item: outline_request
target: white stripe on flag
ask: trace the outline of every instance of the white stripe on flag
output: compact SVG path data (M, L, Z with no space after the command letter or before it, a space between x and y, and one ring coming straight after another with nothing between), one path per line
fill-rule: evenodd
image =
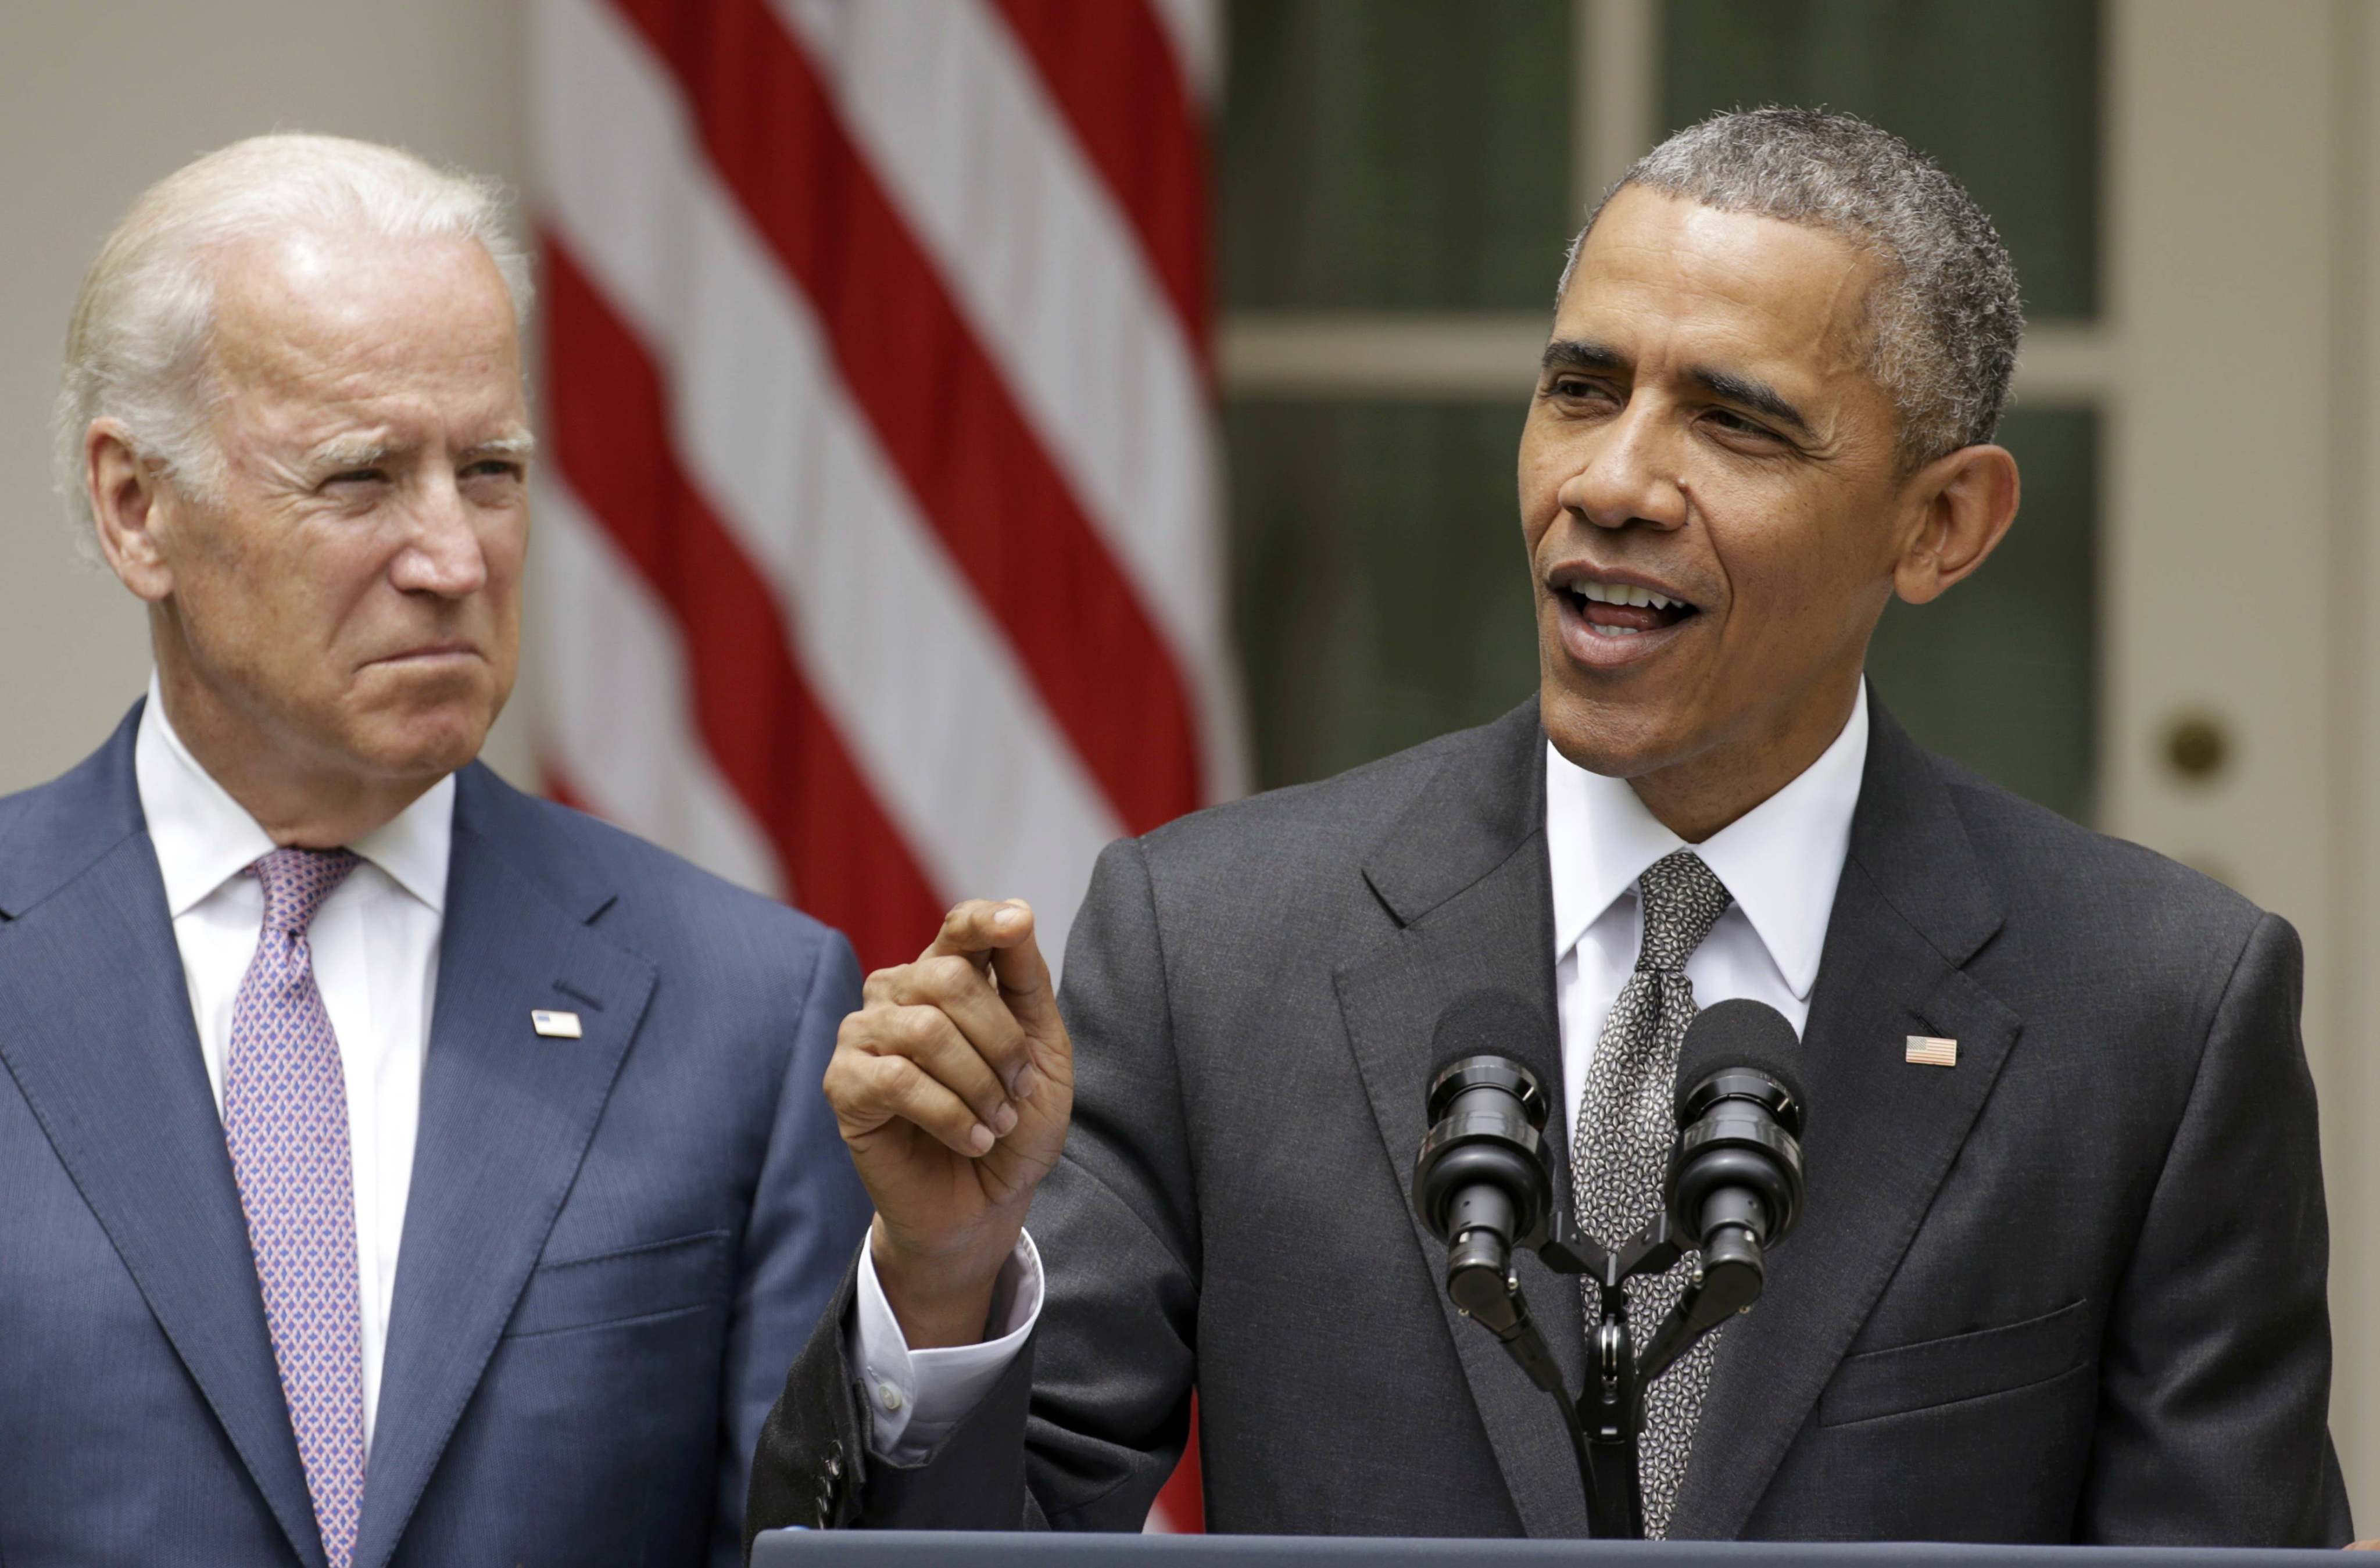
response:
M1222 74L1223 46L1222 23L1218 0L1148 0L1169 39L1194 103L1209 107L1219 103Z
M1173 43L1173 59L1180 61L1184 83L1194 103L1210 107L1220 102L1220 88L1223 84L1223 13L1216 0L1149 0L1149 9L1157 13L1157 24L1166 30L1166 41Z

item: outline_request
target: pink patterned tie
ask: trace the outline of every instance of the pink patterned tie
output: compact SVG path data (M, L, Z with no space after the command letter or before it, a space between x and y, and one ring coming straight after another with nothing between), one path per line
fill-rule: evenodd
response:
M308 930L319 906L359 863L351 852L275 848L246 869L263 886L265 910L259 946L237 998L224 1088L225 1130L261 1287L269 1332L329 1567L348 1568L356 1538L365 1469L360 1321L348 1123L340 1049L315 981Z

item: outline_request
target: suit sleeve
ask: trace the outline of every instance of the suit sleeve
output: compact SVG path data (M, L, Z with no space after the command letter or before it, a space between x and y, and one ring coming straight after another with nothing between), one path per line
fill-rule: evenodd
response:
M2251 935L2216 1006L2192 1090L2154 1194L2137 1247L2113 1304L2103 1351L2101 1412L2075 1531L2081 1541L2310 1547L2342 1545L2350 1536L2345 1491L2326 1428L2332 1355L2326 1297L2327 1234L2314 1092L2299 1034L2302 954L2288 923L2266 915Z
M742 1562L744 1514L753 1453L785 1367L835 1298L836 1285L867 1230L872 1209L843 1144L820 1084L842 1021L860 1002L858 964L846 939L831 931L817 945L817 961L789 1009L794 1036L779 1085L770 1136L741 1248L740 1270L726 1340L720 1461L711 1560L722 1566Z
M921 1462L905 1465L868 1457L864 1408L847 1356L851 1287L797 1358L763 1435L752 1481L751 1527L819 1524L913 1528L1060 1528L1136 1532L1185 1442L1194 1367L1198 1255L1189 1149L1152 883L1141 845L1126 840L1103 852L1069 942L1061 1002L1075 1049L1077 1097L1065 1152L1036 1196L1028 1220L1046 1270L1043 1312L1026 1346L978 1405Z

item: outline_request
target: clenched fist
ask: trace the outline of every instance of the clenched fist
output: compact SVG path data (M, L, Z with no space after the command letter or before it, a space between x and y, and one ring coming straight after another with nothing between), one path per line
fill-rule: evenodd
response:
M1000 1270L1016 1244L1035 1188L1059 1158L1070 1119L1074 1083L1071 1050L1026 904L965 902L950 911L937 938L914 963L874 972L866 980L863 1009L844 1019L823 1084L844 1137L877 1209L870 1240L878 1279L913 1349L979 1342Z

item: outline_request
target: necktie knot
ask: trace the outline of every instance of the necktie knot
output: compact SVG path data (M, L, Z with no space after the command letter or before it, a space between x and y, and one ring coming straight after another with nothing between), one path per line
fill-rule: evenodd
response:
M286 846L274 849L248 867L245 872L257 878L265 894L264 930L289 936L304 936L322 902L341 884L360 861L355 854L345 848L322 851Z
M1643 872L1639 884L1643 917L1643 933L1637 966L1639 971L1681 972L1732 901L1730 893L1696 853L1681 849L1665 857Z

